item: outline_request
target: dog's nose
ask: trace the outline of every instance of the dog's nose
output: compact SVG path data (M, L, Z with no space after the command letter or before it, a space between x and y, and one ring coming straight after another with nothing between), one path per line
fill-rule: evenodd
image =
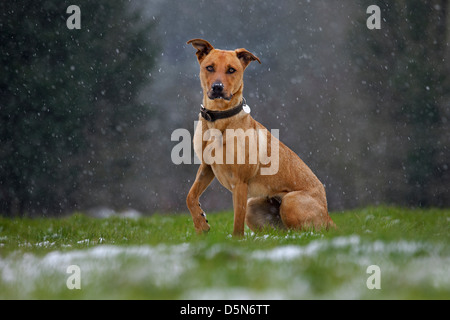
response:
M217 82L213 84L211 88L214 93L222 93L224 88L224 85L222 83L218 82Z

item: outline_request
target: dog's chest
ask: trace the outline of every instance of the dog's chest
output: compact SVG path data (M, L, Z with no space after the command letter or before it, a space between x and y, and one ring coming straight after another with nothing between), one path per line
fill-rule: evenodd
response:
M223 131L213 128L209 128L200 122L195 131L193 142L196 155L203 162L211 166L216 177L223 186L232 191L237 182L252 178L258 171L259 166L258 149L258 135L254 130L228 129Z

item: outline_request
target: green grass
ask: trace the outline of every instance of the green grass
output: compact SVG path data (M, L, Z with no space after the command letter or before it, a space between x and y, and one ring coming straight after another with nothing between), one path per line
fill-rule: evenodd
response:
M0 299L318 299L450 299L450 210L378 207L336 213L332 213L332 218L338 226L338 230L322 231L286 232L270 231L256 235L247 229L243 239L232 239L233 216L231 212L208 214L211 230L208 235L196 236L190 215L156 215L136 219L118 218L98 219L79 214L63 218L17 219L0 218ZM69 290L65 282L72 275L66 272L69 265L80 266L81 290ZM370 265L379 265L381 289L369 290L365 284L370 275L365 272Z

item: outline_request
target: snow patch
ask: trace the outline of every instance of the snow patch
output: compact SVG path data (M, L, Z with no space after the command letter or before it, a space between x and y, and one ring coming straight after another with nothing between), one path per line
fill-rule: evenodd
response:
M431 252L439 249L427 243L403 240L394 242L385 242L378 240L372 242L362 243L361 238L357 235L343 237L339 237L329 240L321 239L312 241L308 244L303 246L295 245L288 245L282 246L269 250L261 250L253 252L252 257L256 259L264 259L276 261L285 260L290 260L300 258L304 256L313 256L318 254L323 251L331 249L348 249L355 255L379 253L385 254L398 253L412 255L424 251Z
M0 283L13 286L24 296L37 288L43 279L55 285L48 289L60 290L65 288L67 276L67 267L71 265L80 266L83 286L88 286L95 283L100 277L106 277L126 280L127 283L138 284L144 281L149 282L158 287L176 285L183 273L193 267L194 263L189 253L190 244L183 243L179 245L135 246L127 247L108 245L101 245L84 250L77 250L65 252L54 251L43 256L27 253L14 252L6 257L0 257Z

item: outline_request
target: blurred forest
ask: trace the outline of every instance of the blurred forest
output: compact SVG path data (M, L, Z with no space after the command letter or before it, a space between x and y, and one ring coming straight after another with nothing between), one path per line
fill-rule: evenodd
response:
M170 151L179 141L171 141L171 133L178 128L187 128L192 134L202 98L195 50L185 42L193 38L204 38L220 49L246 48L261 59L263 65L253 64L246 70L244 95L255 119L270 129L280 129L280 139L303 159L326 186L330 211L370 205L391 204L410 206L450 206L450 157L449 0L410 0L388 1L367 0L317 1L301 0L265 1L209 0L89 1L28 1L1 1L0 9L0 215L56 215L102 207L117 210L135 209L145 214L156 212L186 212L185 197L195 177L198 164L172 164ZM202 206L208 211L232 208L231 194L215 181L202 197ZM374 4L381 8L381 30L369 30L366 25L368 6ZM81 8L81 29L68 30L66 8L73 3Z

